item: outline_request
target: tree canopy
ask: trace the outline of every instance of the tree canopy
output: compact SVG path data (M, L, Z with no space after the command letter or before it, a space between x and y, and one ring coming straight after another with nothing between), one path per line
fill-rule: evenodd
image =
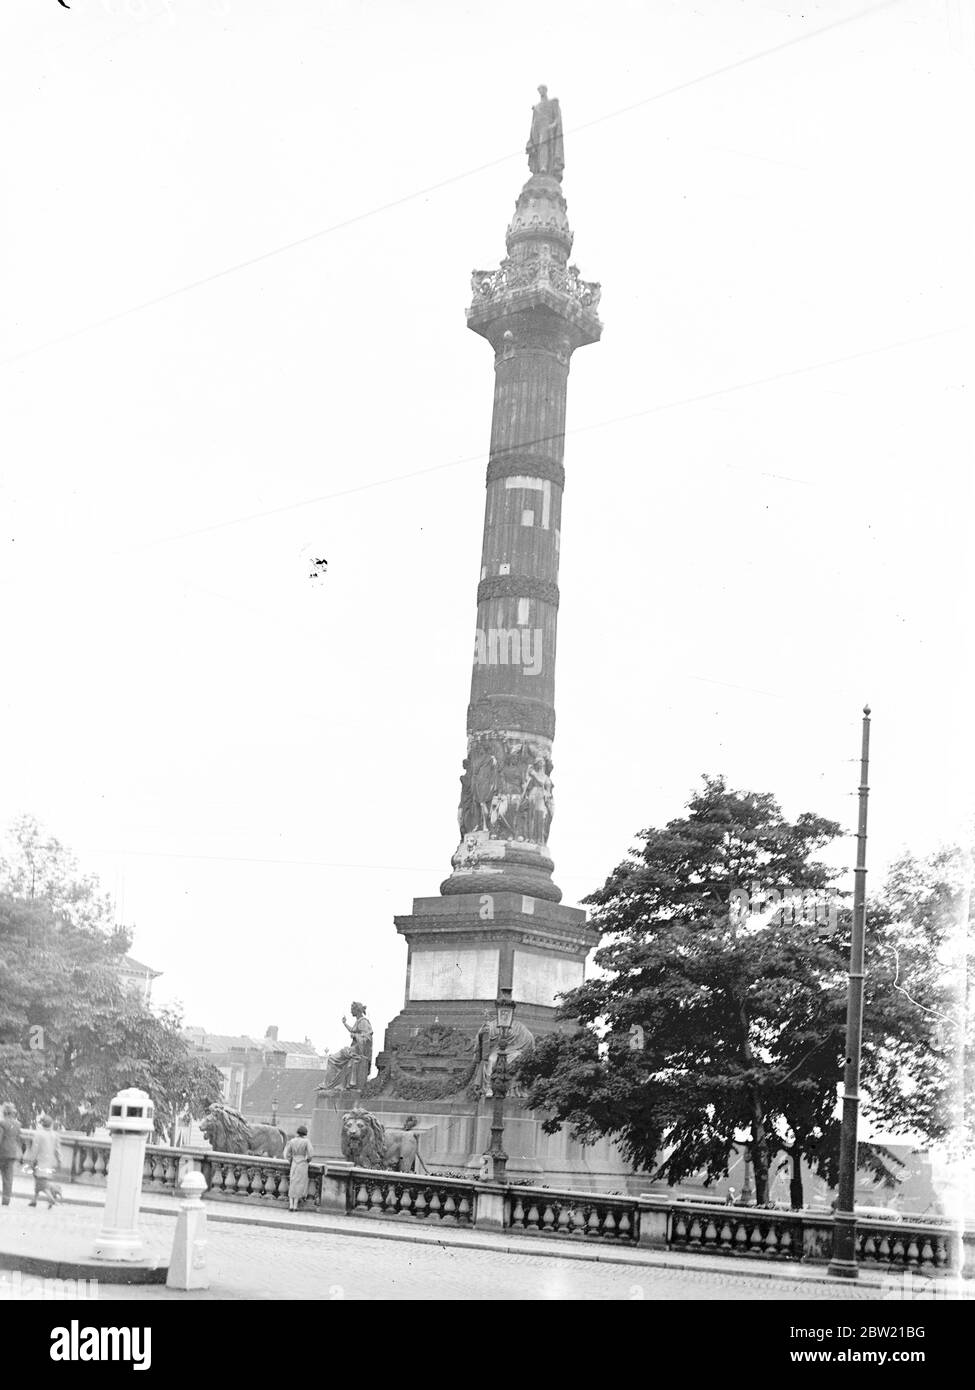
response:
M834 1182L838 1155L837 1089L844 1052L850 912L831 884L838 874L818 856L841 834L839 825L807 812L787 822L772 795L732 790L721 777L709 777L691 798L685 816L637 835L638 845L588 900L603 940L595 960L602 973L565 997L562 1016L577 1020L578 1030L544 1038L523 1069L531 1106L549 1111L548 1130L566 1122L582 1141L612 1136L633 1163L673 1183L703 1171L709 1181L726 1175L736 1144L746 1135L759 1202L766 1200L770 1167L776 1160L791 1166L793 1205L801 1204L801 1159ZM892 902L871 914L872 945L865 1011L864 1077L876 1118L938 1138L946 1070L934 1057L929 1028L918 1029L917 1005L893 987L893 957L878 949L904 937ZM926 929L921 924L902 960L927 1008L939 988L929 967L920 968ZM863 1146L862 1160L884 1179L893 1180L897 1163L880 1146Z
M209 1061L191 1056L174 1012L155 1013L119 981L119 965L130 943L127 933L112 928L110 902L94 875L79 875L74 857L55 840L43 834L35 821L25 817L12 828L12 849L0 865L0 1096L13 1100L24 1119L45 1110L67 1127L90 1127L104 1119L110 1099L121 1088L140 1085L155 1099L158 1126L171 1131L182 1114L200 1115L222 1092L222 1077Z

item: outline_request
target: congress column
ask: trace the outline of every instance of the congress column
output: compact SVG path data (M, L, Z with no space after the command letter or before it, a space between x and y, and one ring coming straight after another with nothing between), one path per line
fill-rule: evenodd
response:
M555 730L555 675L566 399L570 359L575 349L600 339L599 284L584 281L569 260L573 240L561 187L564 160L559 103L540 87L527 150L530 174L516 201L500 268L474 272L468 326L490 343L494 353L494 405L486 483L485 515L477 594L474 661L458 817L460 837L439 897L415 898L411 915L394 919L409 948L405 1007L386 1032L387 1094L431 1094L442 1071L446 1097L468 1064L466 1058L500 985L512 986L519 1020L535 1033L555 1027L556 995L582 981L585 955L596 939L582 910L562 905L548 848L553 811L553 742Z

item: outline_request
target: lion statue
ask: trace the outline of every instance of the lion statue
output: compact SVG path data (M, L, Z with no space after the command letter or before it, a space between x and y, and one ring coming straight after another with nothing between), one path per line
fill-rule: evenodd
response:
M223 1104L212 1104L200 1126L207 1140L217 1153L240 1154L250 1154L275 1158L282 1157L288 1136L281 1128L267 1124L251 1124L236 1110Z
M363 1108L357 1106L343 1116L341 1130L341 1148L343 1157L357 1167L396 1172L413 1172L425 1166L419 1152L415 1116L407 1116L401 1129L386 1129L375 1116Z

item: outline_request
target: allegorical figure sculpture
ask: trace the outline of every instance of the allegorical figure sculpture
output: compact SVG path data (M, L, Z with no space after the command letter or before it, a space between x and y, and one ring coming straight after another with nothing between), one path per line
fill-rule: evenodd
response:
M525 838L536 843L547 843L553 808L552 780L549 774L552 769L552 761L540 753L533 761L527 770L522 792L521 804L526 824Z
M526 150L530 170L534 174L545 174L561 181L564 165L563 135L560 107L557 99L548 97L546 86L541 85L537 88L541 99L533 108L531 131Z
M318 1089L322 1091L361 1088L369 1075L372 1063L373 1039L373 1028L366 1015L366 1006L356 1001L350 1006L354 1021L351 1026L343 1015L342 1024L351 1036L351 1043L331 1055L328 1060L324 1080Z
M477 1036L477 1047L479 1066L475 1080L485 1098L490 1098L493 1094L491 1079L498 1057L501 1032L493 1015L488 1012ZM525 1024L514 1020L506 1032L506 1056L509 1072L520 1060L534 1050L534 1036ZM515 1080L509 1084L509 1094L516 1095L521 1094Z

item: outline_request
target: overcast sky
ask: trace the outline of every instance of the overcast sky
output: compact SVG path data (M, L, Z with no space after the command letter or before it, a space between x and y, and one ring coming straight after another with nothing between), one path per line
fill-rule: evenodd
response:
M975 27L965 0L768 0L494 0L273 0L4 0L0 37L4 254L0 259L2 717L0 823L31 812L99 874L136 934L133 954L163 972L156 991L203 1028L343 1041L339 1016L362 998L379 1032L402 1005L406 950L391 921L449 873L465 735L493 380L491 349L464 326L471 268L497 265L524 166L531 105L540 81L562 102L573 260L603 287L604 340L575 354L569 385L555 752L554 875L571 903L599 885L642 827L676 817L705 770L853 826L861 705L874 706L869 885L902 847L925 851L959 834L971 785L972 272ZM328 558L327 577L310 579L311 559Z

